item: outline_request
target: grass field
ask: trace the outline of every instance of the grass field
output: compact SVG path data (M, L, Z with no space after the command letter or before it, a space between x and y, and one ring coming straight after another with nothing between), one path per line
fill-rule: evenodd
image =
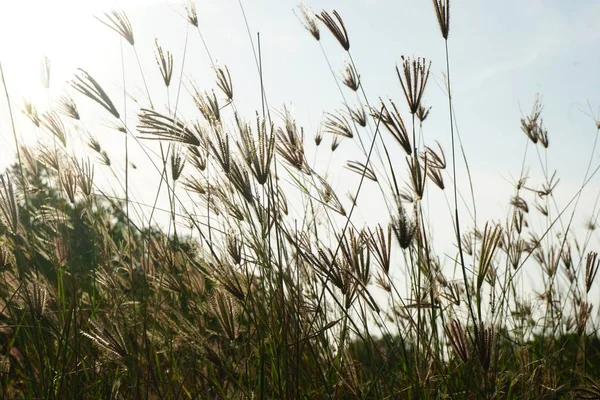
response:
M394 100L379 98L362 84L360 67L354 62L350 28L345 25L342 11L314 12L302 4L296 12L309 40L338 42L347 62L341 66L321 47L340 92L340 109L324 110L320 130L309 133L286 106L271 104L263 89L257 111L248 115L238 111L235 77L226 66L214 63L192 2L185 8L186 22L203 44L215 81L201 87L183 73L185 63L155 41L156 63L144 64L138 54L139 41L126 13L116 10L97 17L109 35L120 37L123 72L127 56L144 90L130 102L124 81L122 94L104 89L101 77L80 69L70 82L70 92L53 100L47 111L28 101L17 110L2 70L3 95L16 151L14 164L0 176L0 377L3 398L44 399L511 399L600 399L600 340L598 326L598 209L583 209L582 194L597 184L598 159L595 139L576 190L562 203L560 175L546 162L553 135L546 129L541 96L519 122L526 143L506 213L488 221L477 220L477 200L471 177L478 166L470 164L455 125L451 68L452 42L449 0L432 0L431 18L437 22L444 59L444 103L426 107L424 99L432 84L430 60L416 56L398 58L393 83L403 94ZM83 109L100 113L115 135L125 157L113 157L95 135L96 122L86 123ZM450 148L443 148L428 131L428 118L432 112L446 114ZM428 195L444 200L453 235L434 238L433 231L445 222L435 220ZM23 117L44 138L36 145L24 144L13 119ZM140 164L157 176L156 189L139 188L134 177ZM151 91L148 82L158 67L167 98ZM256 42L257 81L263 86L260 42ZM178 109L179 94L195 106L192 114ZM596 138L600 132L600 116L589 124ZM529 167L540 169L542 180L528 178ZM576 223L582 214L591 216L584 230ZM537 153L534 166L526 165L527 153ZM50 62L45 62L45 85L49 86ZM338 170L351 177L340 186ZM376 219L374 210L385 215L385 223ZM525 277L535 275L535 288Z

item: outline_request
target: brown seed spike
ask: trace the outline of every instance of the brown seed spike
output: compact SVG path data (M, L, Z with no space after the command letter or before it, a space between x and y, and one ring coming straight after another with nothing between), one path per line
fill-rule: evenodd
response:
M433 0L433 2L439 26L440 26L441 32L444 39L447 40L449 35L450 11L449 12L450 6L450 0Z
M216 70L217 76L217 85L226 96L229 102L233 100L233 88L231 76L229 70L225 65L224 69L218 66Z
M353 133L347 120L344 116L338 115L331 113L325 113L326 118L324 122L324 130L325 132L340 136L349 138L353 138Z
M397 74L410 109L411 114L416 114L419 108L424 91L426 86L430 71L431 62L427 63L425 59L419 58L413 59L402 57L402 73L398 66L396 66Z
M196 27L198 27L198 18L196 8L194 1L195 0L189 0L187 6L186 5L187 16L188 22L192 25Z
M586 258L585 282L586 293L589 293L594 280L598 272L600 265L600 260L596 257L599 255L595 252L589 252Z
M162 47L158 44L158 39L155 39L156 52L155 55L158 66L164 83L166 87L169 87L172 78L173 68L173 57L171 52L169 51L164 52Z
M457 354L463 363L467 363L470 358L469 350L467 342L467 336L465 330L461 324L456 320L452 320L449 324L444 327L445 332L455 353Z
M337 22L333 20L330 14L325 11L321 11L321 15L316 15L317 18L323 22L346 51L349 51L350 45L348 36L346 28L344 23L341 17L335 9L332 14L337 18Z
M360 86L360 76L352 64L346 63L343 78L343 82L347 87L356 92Z

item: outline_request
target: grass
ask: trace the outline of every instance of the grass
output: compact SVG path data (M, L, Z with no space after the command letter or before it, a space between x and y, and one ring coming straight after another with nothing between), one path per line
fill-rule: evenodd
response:
M216 65L199 26L194 4L187 6L187 23L196 28L215 73L215 89L204 91L189 81L188 93L198 112L185 118L177 111L184 69L177 79L172 54L156 42L156 65L141 65L131 24L125 12L110 12L99 20L131 45L147 97L138 108L119 109L99 79L80 69L70 85L78 97L61 96L56 107L39 115L35 105L27 103L23 110L35 127L48 135L48 146L23 147L13 126L18 161L0 177L0 376L3 398L86 399L322 398L326 399L467 398L511 399L600 398L600 340L593 311L597 306L597 276L600 260L591 247L597 210L583 241L577 240L572 223L582 194L598 170L594 163L595 142L581 186L566 205L559 206L555 193L559 179L543 160L550 143L543 121L541 99L520 122L528 141L507 216L466 230L472 221L459 212L462 197L457 180L457 157L467 159L455 128L450 67L450 0L433 0L433 8L445 45L448 128L452 143L448 160L442 147L425 141L429 111L422 100L429 83L430 62L420 57L402 57L395 70L405 98L372 103L351 53L350 31L337 11L315 14L303 5L298 14L309 35L317 41L330 32L348 56L341 78L334 71L326 51L321 47L341 94L344 110L325 113L321 131L311 141L289 111L269 108L263 82L260 40L255 52L263 108L247 120L236 108L233 78L228 68ZM70 148L73 128L81 124L79 107L96 107L124 134L125 160L113 160L90 133L86 157ZM449 191L455 250L449 265L442 263L425 202L429 191ZM134 145L140 147L160 179L157 192L132 198L129 148ZM365 190L378 192L389 215L387 223L355 222ZM337 192L327 172L343 166L356 175L349 199ZM527 148L534 146L545 178L540 184L529 184L525 166ZM153 100L144 74L148 68L159 68L168 101ZM332 167L331 155L343 141L355 145L362 157ZM535 270L544 290L536 294L525 284L524 269ZM114 177L113 196L95 179L98 174ZM329 161L324 171L308 158L310 150ZM161 191L166 191L169 209L158 208ZM471 185L472 208L466 211L476 221L476 202ZM168 215L165 226L156 225L154 214ZM353 92L361 103L352 107L345 99ZM176 101L171 103L170 88L178 84ZM10 94L2 75L11 120ZM325 136L333 138L329 149L323 143ZM45 59L46 76L50 76L50 61ZM135 127L126 114L136 113Z

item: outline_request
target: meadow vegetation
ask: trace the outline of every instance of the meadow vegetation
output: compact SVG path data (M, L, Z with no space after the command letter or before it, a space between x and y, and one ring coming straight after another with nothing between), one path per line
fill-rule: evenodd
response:
M212 89L186 83L197 114L184 116L148 91L135 110L136 126L130 125L101 84L102 78L80 70L71 82L71 93L54 100L52 109L41 111L28 102L20 110L10 109L10 118L22 111L31 121L30 128L47 133L47 141L37 146L22 146L15 128L16 163L0 177L0 377L3 398L54 399L422 399L465 398L514 399L600 398L600 342L596 322L599 257L592 246L598 243L594 215L583 240L573 233L578 201L598 169L594 163L595 143L582 183L569 204L558 205L555 196L560 178L541 160L552 142L543 121L541 100L537 98L530 113L517 122L539 155L542 182L529 181L525 166L519 166L508 214L474 226L475 197L457 189L457 161L464 156L454 124L449 55L451 51L449 0L433 0L431 19L437 19L445 51L447 104L437 104L435 112L447 112L451 149L424 138L430 109L422 102L429 83L430 62L420 57L402 57L395 69L403 98L376 101L361 82L360 69L352 59L351 32L338 11L315 13L303 5L297 11L311 41L332 35L348 56L342 74L333 73L340 86L342 109L324 113L322 127L315 135L306 133L288 109L270 105L263 91L262 108L250 116L239 115L235 102L235 78L226 67L212 64L216 86ZM86 130L79 111L82 107L100 110L121 133L126 159L113 159L88 130L88 155L76 154L69 146L72 136ZM336 183L307 156L309 149L328 155L344 142L358 147L362 157L332 168L346 168L355 173L354 190L348 198L334 189ZM131 198L129 147L139 146L162 178L157 191L167 195L169 210L157 207L158 193ZM453 254L439 254L424 201L428 191L446 191L454 229ZM149 69L158 68L166 89L185 84L171 54L156 41L156 65L138 65L144 83ZM387 223L355 222L363 190L379 191L389 218ZM117 11L98 17L138 59L135 32L124 12ZM523 269L536 270L544 290L532 294L523 277ZM204 41L194 5L188 4L187 21ZM99 175L114 175L114 196L95 179ZM169 214L168 223L156 224L156 213ZM344 94L358 96L359 105L348 103ZM600 119L589 128L599 135ZM12 102L2 76L8 106Z

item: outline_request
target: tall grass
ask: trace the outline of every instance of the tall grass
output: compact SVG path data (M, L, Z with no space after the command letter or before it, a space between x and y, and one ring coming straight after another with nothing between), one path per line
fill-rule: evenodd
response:
M102 87L101 80L81 69L70 84L76 99L66 95L40 117L34 105L28 103L23 110L36 128L47 134L52 146L26 147L19 144L19 133L13 128L17 152L16 164L0 176L0 374L3 398L167 399L218 398L419 398L600 398L600 341L593 312L600 260L591 245L598 213L595 209L584 241L577 240L572 223L581 198L600 167L594 163L595 141L581 185L568 203L560 206L556 194L559 178L551 173L544 154L550 145L539 98L519 123L528 141L507 214L496 221L477 222L475 190L471 184L471 221L458 212L461 200L457 158L468 161L455 127L450 68L450 0L433 0L432 18L437 18L444 43L449 132L451 136L450 164L442 147L426 139L429 110L422 101L429 88L430 62L421 57L402 57L395 69L404 98L374 101L351 54L351 32L338 11L315 13L302 5L297 15L316 42L331 33L348 57L340 78L323 46L321 50L340 92L343 109L325 113L321 131L311 140L288 109L270 108L264 86L260 41L254 47L263 108L247 118L236 109L235 78L226 67L215 64L192 2L186 9L186 23L194 27L215 73L215 88L202 88L184 78L189 31L180 70L174 69L174 56L155 41L157 66L140 63L132 24L124 12L110 12L99 20L130 44L147 97L138 107L128 100L125 52L131 49L122 46L123 105ZM126 160L114 162L92 134L87 138L90 153L83 158L70 145L73 129L81 126L79 107L94 107L107 115L124 137ZM430 191L449 191L455 253L444 264L425 200ZM139 146L160 181L155 192L131 197L129 146ZM343 166L356 175L349 198L337 192L328 172ZM371 223L366 191L378 194L389 217L386 224ZM529 182L525 167L526 153L534 146L545 180L538 185ZM331 156L341 144L355 147L362 155L336 167ZM146 74L158 66L167 99L149 91ZM524 282L523 269L537 270L544 291L537 293ZM197 113L185 116L178 111L181 88L185 87ZM115 187L107 188L96 181L97 174L113 175ZM167 190L168 209L158 208L162 187ZM167 215L165 227L155 224L156 214ZM356 212L368 216L364 225L357 223ZM173 85L178 85L175 102L170 98ZM10 94L3 76L6 99L10 106ZM135 127L126 115L136 114ZM358 107L346 100L354 94ZM598 136L600 120L592 128Z

